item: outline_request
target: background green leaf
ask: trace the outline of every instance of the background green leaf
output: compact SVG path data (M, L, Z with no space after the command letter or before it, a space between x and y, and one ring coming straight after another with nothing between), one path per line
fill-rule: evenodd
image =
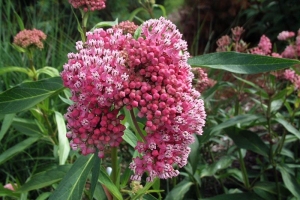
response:
M118 189L107 174L104 168L101 168L99 177L98 181L106 187L111 193L111 194L119 200L122 200L123 198L119 190Z
M235 199L248 200L263 200L257 196L253 193L237 193L235 194L227 194L219 195L209 198L205 198L201 200L231 200Z
M69 170L70 169L72 165L58 165L56 168L52 169L36 174L32 177L23 185L16 191L19 192L28 192L28 191L37 189L52 185L52 184L57 182L61 180Z
M76 200L76 199L80 200L82 196L83 190L85 186L87 178L90 172L94 162L93 163L93 158L95 158L94 154L92 155L84 156L80 156L75 162L71 168L67 173L54 192L50 197L49 200L55 200L59 199L70 200Z
M257 134L250 131L242 130L244 131L238 131L236 132L232 131L228 131L226 132L227 134L234 142L239 148L250 150L266 157L268 157L269 149L268 147L261 139Z
M32 82L27 82L23 83L4 92L0 94L0 113L3 114L19 112L27 109L32 107L50 96L54 93L59 91L63 89L62 81L60 77L53 77L55 78L50 78Z
M219 52L217 53L205 54L200 56L196 56L189 59L188 62L191 66L206 67L224 70L231 72L242 74L254 74L273 71L290 67L296 64L300 64L300 61L291 59L273 58L275 57L257 55L240 53L234 52Z
M15 116L14 112L13 114L9 114L5 115L4 119L3 120L0 132L0 142L1 140L4 136L7 131L11 125L13 121L13 119Z
M282 118L276 118L275 121L276 121L285 127L287 130L288 131L293 134L299 139L300 139L300 131L299 131L290 124L289 122Z
M66 127L63 115L59 112L55 111L55 119L57 124L58 134L59 147L58 150L59 160L59 164L61 165L65 164L66 161L68 157L70 150L70 145L67 137L66 136Z
M166 200L174 200L174 199L178 200L182 200L184 197L184 196L188 191L193 184L193 183L187 180L184 180L182 181L175 186L167 195L165 199Z
M300 196L300 185L297 181L294 175L289 173L289 169L288 166L286 166L282 164L283 165L278 165L278 168L281 173L283 181L286 187L295 197L299 198Z
M14 156L21 152L25 149L32 145L34 143L39 140L39 137L31 137L13 146L5 151L6 152L1 153L0 158L0 165L2 164Z

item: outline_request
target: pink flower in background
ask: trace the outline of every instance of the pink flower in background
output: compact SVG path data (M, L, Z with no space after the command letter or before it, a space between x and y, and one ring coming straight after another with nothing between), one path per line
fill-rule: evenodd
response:
M20 31L14 38L14 44L23 48L32 47L39 47L37 48L42 49L44 48L43 41L48 37L41 31L36 29L30 30L25 30L27 29Z
M207 88L212 87L215 83L215 81L211 79L209 79L206 72L202 69L198 67L199 68L193 68L192 71L194 75L193 84L193 85L197 91L201 93L207 89Z
M218 41L216 42L218 47L216 51L218 52L222 52L227 51L227 47L231 44L231 40L229 36L228 35L224 35L226 36L222 36L220 39L216 40Z
M283 32L279 33L278 37L277 35L278 40L286 40L295 36L295 33L294 32L286 31L281 31Z
M296 50L294 45L290 44L292 45L287 46L283 52L281 54L283 58L295 58L296 54Z
M100 29L87 33L87 41L84 45L80 40L76 45L78 53L70 53L68 63L64 65L64 70L61 74L65 86L71 89L74 105L70 106L66 115L68 122L67 126L70 131L67 135L71 140L72 149L79 149L84 155L95 152L96 147L99 151L98 157L104 157L104 150L111 146L118 146L122 140L122 136L125 128L121 123L124 116L118 114L120 109L124 107L130 110L134 108L138 109L138 117L146 119L144 131L148 134L143 141L138 142L136 148L140 155L134 159L130 166L134 173L131 180L139 180L146 171L149 175L147 181L152 181L155 177L164 178L170 178L178 175L179 171L174 169L175 164L181 167L187 164L187 160L190 150L189 146L194 140L193 133L202 134L206 116L203 103L198 92L192 87L193 74L190 66L187 62L189 55L187 51L187 44L184 40L174 24L164 18L148 20L142 24L141 36L137 39L133 39L131 34L124 34L121 29L115 28L106 30Z
M136 30L139 27L132 22L128 21L124 21L120 23L119 24L114 26L113 28L116 29L121 29L123 30L123 34L127 34L128 33L132 35L133 35Z
M271 53L272 58L273 57L282 58L282 56L278 53L272 52L274 53Z
M10 183L9 183L5 185L4 184L4 188L8 189L12 191L15 191L15 188L13 188L18 186L15 184L14 185Z
M259 47L255 47L251 49L250 50L251 55L252 54L261 55L266 55L264 51L260 48Z
M233 40L236 42L238 42L241 38L241 36L244 32L245 31L243 27L236 26L238 27L235 27L231 29L232 35Z
M251 49L250 48L250 52L251 54L264 55L270 55L272 48L272 44L269 38L264 35L262 35L259 42L258 46Z
M294 70L288 69L286 70L285 70L283 74L283 78L292 82L294 81L292 80L294 80L296 75Z
M258 47L263 51L265 55L269 55L271 52L272 48L272 44L269 38L264 35L262 35L259 42Z
M69 0L69 3L75 8L84 8L82 9L86 12L90 10L91 11L100 10L105 8L106 7L105 2L107 0Z

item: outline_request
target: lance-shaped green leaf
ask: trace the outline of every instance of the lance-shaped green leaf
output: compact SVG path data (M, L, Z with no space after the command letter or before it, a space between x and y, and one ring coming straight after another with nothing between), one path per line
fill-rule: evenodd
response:
M80 200L82 196L83 190L85 186L87 178L90 172L94 162L93 161L94 155L90 155L88 156L82 156L78 158L66 175L60 183L57 188L54 192L50 197L49 200L55 200L59 199L70 200Z
M101 168L98 181L107 188L114 197L119 200L123 200L123 198L120 192L116 186L112 181L108 175L107 174L104 168Z
M201 178L204 177L208 176L212 176L216 174L219 170L227 168L231 165L233 161L231 157L227 156L222 157L221 159L214 163L204 168L201 172Z
M2 123L2 125L0 131L0 142L1 140L4 136L8 130L11 125L12 121L13 123L13 118L15 117L15 113L11 114L9 114L5 115L4 119Z
M236 132L232 132L230 131L226 132L227 134L234 142L239 148L250 150L266 157L268 157L269 149L268 147L261 139L257 134L250 131L243 130L245 131Z
M242 114L244 115L239 115L231 118L212 128L212 132L220 131L221 130L232 126L236 126L237 124L241 124L241 125L249 123L253 123L256 120L262 120L263 118L263 117L259 115L247 114Z
M234 52L220 52L218 53L214 53L197 56L190 58L187 62L192 66L201 67L205 67L219 69L241 74L254 74L273 71L290 67L296 64L300 64L300 61L296 60L279 58L273 58L275 57L257 55L240 53Z
M187 180L183 180L174 187L171 192L169 192L165 199L166 200L173 200L175 199L177 200L181 200L185 197L184 196L188 191L193 184L193 183Z
M286 130L293 134L299 139L300 139L300 131L299 131L295 128L294 127L294 126L289 123L289 122L282 118L277 118L274 120L281 124L286 128Z
M28 181L23 185L19 188L18 188L17 192L26 192L37 189L43 188L47 186L49 186L55 183L60 181L65 175L68 172L72 165L58 165L56 168L36 174L29 179L31 180Z
M70 150L70 145L68 140L66 136L66 127L65 122L63 116L60 112L55 111L55 119L57 124L58 134L59 146L58 150L59 160L59 164L61 165L65 164L66 161L68 157Z
M50 78L32 82L27 82L23 83L4 92L0 94L0 113L3 114L19 112L30 108L47 98L53 94L63 89L62 81L60 77L53 77L55 78Z
M283 181L287 189L296 197L300 197L300 185L297 180L294 174L290 174L289 171L290 170L288 166L281 164L283 165L278 165L278 168L281 173Z
M6 150L5 152L1 153L0 158L0 165L14 156L21 152L25 149L32 145L34 143L40 138L38 137L31 137L27 139Z

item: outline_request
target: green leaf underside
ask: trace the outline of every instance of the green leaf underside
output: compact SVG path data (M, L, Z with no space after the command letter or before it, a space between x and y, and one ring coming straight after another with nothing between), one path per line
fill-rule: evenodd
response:
M279 58L273 58L275 57L257 55L241 53L233 52L217 52L219 53L214 53L197 56L190 58L187 62L192 66L201 67L205 67L224 70L231 72L242 74L254 74L273 71L290 67L296 64L300 64L300 61L296 60Z
M0 94L0 113L2 114L19 112L30 108L47 98L54 93L64 88L63 87L62 81L60 77L56 77L52 78L44 79L40 81L30 82L25 82Z
M54 192L50 197L49 200L55 200L59 199L70 200L70 199L75 200L77 199L80 200L82 196L83 190L85 186L88 175L91 170L92 167L94 162L93 161L94 155L91 155L87 156L82 156L78 158L71 168L67 173Z

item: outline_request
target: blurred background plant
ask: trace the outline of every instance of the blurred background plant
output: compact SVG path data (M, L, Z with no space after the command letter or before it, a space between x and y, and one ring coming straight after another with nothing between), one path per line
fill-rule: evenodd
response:
M299 111L300 101L297 87L291 82L273 73L268 72L260 74L242 75L217 69L207 68L197 74L199 78L196 82L203 92L208 118L205 132L193 143L188 165L182 170L180 176L171 180L159 180L152 185L153 190L165 190L159 194L154 194L155 198L170 199L227 199L237 198L248 199L300 199L299 172L299 142L300 136ZM67 140L62 139L65 133L65 123L62 116L66 111L70 94L60 86L57 77L67 59L67 53L75 51L75 42L80 40L76 18L80 16L79 10L73 10L67 0L48 0L30 1L0 1L1 14L0 27L1 36L0 49L0 93L21 84L27 84L31 79L26 70L30 64L30 59L23 53L17 52L12 44L14 36L23 29L41 29L47 36L43 50L36 50L32 61L39 74L36 81L47 86L49 92L41 102L24 108L14 108L23 111L8 114L0 112L1 127L0 136L0 195L5 199L44 199L48 198L79 155L75 152L63 148L69 145ZM257 46L262 35L269 37L273 45L273 51L281 53L288 44L287 41L277 41L277 35L283 30L297 32L300 27L300 6L297 0L253 0L249 1L239 0L214 1L192 0L157 0L156 4L161 6L151 7L152 1L139 1L107 0L107 8L90 16L87 26L90 30L97 22L117 20L121 22L130 19L139 25L142 21L164 15L177 24L188 44L191 54L195 56L216 51L218 39L225 35L231 35L231 29L237 26L244 27L241 44L246 48L243 52ZM132 157L134 150L130 145L123 143L120 150L121 158L126 164L122 165L123 174L121 185L125 185L129 178L130 173L126 168ZM104 192L99 182L95 192L96 199L102 199ZM207 77L212 81L203 89L201 81ZM88 198L89 182L85 186L85 198ZM299 74L298 66L293 66L292 70ZM101 164L109 167L110 159ZM234 47L225 51L235 51ZM278 70L279 75L285 73ZM19 192L11 192L20 188Z

